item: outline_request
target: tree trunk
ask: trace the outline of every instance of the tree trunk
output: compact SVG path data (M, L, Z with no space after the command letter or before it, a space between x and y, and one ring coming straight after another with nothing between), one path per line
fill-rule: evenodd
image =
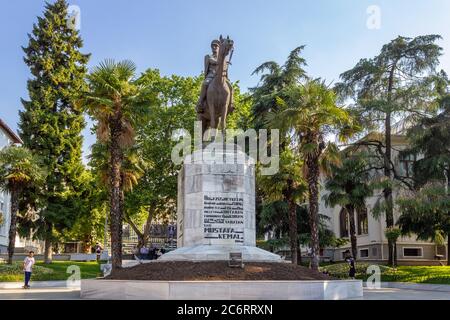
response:
M144 228L143 232L134 224L130 217L124 213L125 218L126 216L126 221L131 227L135 232L138 238L137 250L141 250L140 249L148 244L148 242L150 234L150 230L152 222L153 217L153 213L150 206L148 210L148 214Z
M397 244L396 246L397 241L398 240L394 241L393 246L393 258L394 264L393 262L394 267L397 267Z
M306 179L308 184L309 198L309 221L311 237L311 270L319 271L320 254L319 227L319 178L320 174L319 163L320 156L326 147L326 145L320 132L309 132L306 137L306 143L312 144L316 144L317 148L312 152L307 153L306 158Z
M357 259L357 239L356 234L355 219L354 215L355 211L353 205L347 205L346 208L347 212L349 216L350 232L351 247L352 251L352 255L355 260Z
M124 215L126 218L126 222L129 224L136 234L138 238L137 248L138 250L144 246L145 245L144 240L144 235L141 231L126 213L124 211Z
M148 242L150 235L151 225L153 220L153 216L152 207L151 205L148 210L148 214L145 226L144 225L143 240L143 246L145 246L149 243Z
M119 144L119 141L122 129L121 128L121 116L116 114L114 118L110 123L111 136L110 147L110 207L111 249L112 273L122 267L122 227L123 221L121 199L121 168L123 157L123 152Z
M288 204L288 210L289 232L289 240L291 255L291 260L292 264L298 264L298 253L299 249L298 240L298 229L297 222L296 205L294 197L294 182L291 178L287 180L287 186L285 190L284 188L283 194Z
M19 200L18 198L19 194L17 188L13 188L11 191L11 213L10 226L9 233L8 254L8 264L12 264L15 247L15 243L17 226L17 216Z
M298 244L297 255L297 265L302 265L302 261L301 250L300 246Z
M313 154L307 155L307 178L309 193L309 219L311 238L311 269L318 271L319 269L320 249L318 224L319 226L318 202L319 192L318 187L319 175L318 156Z
M299 249L298 242L297 219L296 210L296 205L292 198L291 197L288 201L289 213L289 231L290 245L292 260L292 264L297 264L298 262L298 253Z
M44 263L47 264L51 264L52 262L53 248L51 236L45 239L44 252Z
M385 145L384 168L384 173L389 182L393 181L392 180L392 170L391 166L392 156L391 149L392 151L391 123L391 110L389 109L386 111L385 126ZM392 188L389 184L384 190L384 198L386 207L385 211L386 219L386 225L388 228L394 226L393 205ZM391 107L392 95L395 69L397 65L394 63L390 71L387 96L388 102L388 108L392 108ZM395 244L390 240L388 240L389 254L388 263L392 265L395 263L395 254L394 250Z

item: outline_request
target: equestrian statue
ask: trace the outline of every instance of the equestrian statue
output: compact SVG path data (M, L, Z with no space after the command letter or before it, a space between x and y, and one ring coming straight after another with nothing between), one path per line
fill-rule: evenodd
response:
M206 130L210 128L216 131L220 124L220 129L225 133L227 115L234 111L233 92L233 88L231 83L228 78L228 67L231 63L232 54L234 49L234 42L228 37L224 39L221 35L219 40L213 40L211 44L212 54L205 56L205 71L204 69L205 79L202 86L199 100L196 107L197 115L198 120L202 122L202 135ZM228 60L226 58L230 56Z

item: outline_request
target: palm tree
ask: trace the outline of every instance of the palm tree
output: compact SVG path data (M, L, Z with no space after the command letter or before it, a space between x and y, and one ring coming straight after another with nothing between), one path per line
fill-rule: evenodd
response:
M82 105L97 122L97 139L107 147L109 162L108 169L110 212L112 267L113 272L122 266L122 235L123 213L123 200L124 178L127 174L124 169L124 152L134 145L135 132L134 127L141 117L143 113L147 112L153 98L150 97L144 87L136 83L135 78L136 66L130 61L116 62L112 60L105 60L88 75L89 91L84 94L77 104Z
M373 189L370 180L369 165L366 158L363 153L345 155L341 166L332 166L331 174L327 178L325 182L325 188L330 192L323 197L327 206L335 207L337 204L345 209L349 217L350 223L350 236L352 252L353 257L356 259L357 255L357 241L355 223L355 211L365 210L365 200L373 194Z
M280 111L269 117L272 125L288 129L296 134L298 151L305 157L304 167L304 176L307 182L309 198L309 219L311 235L311 268L318 271L320 250L319 235L319 212L318 208L319 186L319 180L321 169L326 172L330 170L330 164L340 164L340 157L337 146L333 143L324 141L328 134L336 133L341 141L345 141L355 132L357 128L347 111L336 105L335 93L326 86L320 79L309 80L304 84L296 84L285 87L277 98Z
M44 181L46 174L42 167L38 158L31 153L31 151L23 147L14 146L10 146L0 151L0 188L10 193L11 197L11 213L8 250L8 264L12 264L13 253L14 254L17 225L17 215L19 208L19 202L20 196L24 188L32 184L38 186Z

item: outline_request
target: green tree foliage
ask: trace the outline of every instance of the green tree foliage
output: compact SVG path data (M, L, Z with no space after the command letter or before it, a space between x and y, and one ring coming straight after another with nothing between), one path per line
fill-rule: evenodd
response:
M125 207L125 216L126 220L138 235L138 247L146 245L150 235L150 227L153 221L168 222L175 218L177 194L177 174L180 167L172 162L171 157L172 149L178 141L172 139L172 135L181 129L186 130L193 136L194 122L196 118L195 107L198 97L201 81L200 77L161 76L158 70L148 69L138 80L139 84L148 88L157 98L151 113L147 114L140 124L136 129L137 137L137 143L142 160L145 165L142 176L135 188L128 194ZM145 228L141 227L143 222Z
M340 166L332 165L331 170L326 179L325 187L329 192L323 197L326 205L331 207L340 206L346 210L350 221L350 235L352 250L352 255L356 260L357 254L357 242L355 222L355 212L362 210L366 210L366 199L373 195L374 184L372 182L370 172L373 168L369 162L369 158L362 152L345 154Z
M273 61L265 62L255 69L252 75L261 75L259 86L249 89L253 99L252 111L254 128L258 129L267 127L266 115L278 110L279 106L276 99L283 96L283 89L288 86L296 85L301 81L307 79L306 73L303 67L306 66L306 60L300 55L305 46L300 46L292 50L283 66Z
M14 252L16 235L17 221L17 216L19 209L19 201L24 189L32 185L39 188L46 178L46 173L41 164L41 159L39 159L31 153L31 151L23 147L11 146L0 151L0 189L9 192L11 196L11 212L8 249L8 263L12 265L12 259Z
M442 243L446 235L450 240L450 197L449 192L450 184L449 179L450 173L450 99L447 76L442 75L445 80L442 84L441 96L438 100L441 109L437 116L424 118L407 132L412 146L403 152L407 154L413 154L419 157L414 164L414 179L416 183L417 190L399 200L401 215L398 222L404 234L415 233L420 240L432 240L438 243ZM446 256L450 257L450 245Z
M353 110L365 128L383 130L383 140L366 140L361 143L374 146L378 153L380 161L383 165L384 174L387 181L383 191L384 195L386 223L388 227L394 226L392 187L392 180L396 179L408 183L396 172L392 156L392 123L395 118L407 118L411 121L423 116L427 112L436 108L436 83L437 79L435 69L439 63L442 50L436 43L441 37L437 35L426 35L410 38L400 36L384 46L376 57L369 59L361 59L352 70L344 72L341 76L342 82L336 85L336 89L343 100L350 98L355 103ZM393 263L394 256L391 243L389 249L389 263Z
M289 235L289 242L291 253L292 263L297 264L301 263L298 234L299 217L298 214L298 204L305 200L306 192L306 185L303 179L301 170L302 164L298 157L294 154L292 150L286 148L280 155L279 171L274 175L268 176L258 175L257 185L258 187L258 194L262 195L263 201L263 206L260 216L260 226L264 226L263 230L274 232L277 239L286 233Z
M232 129L242 129L244 132L248 129L253 128L252 119L252 98L250 94L246 93L241 93L240 87L238 82L233 84L234 90L234 99L236 108L227 118L227 128Z
M439 104L439 113L435 116L422 119L408 131L408 137L411 147L403 152L405 154L418 156L417 160L414 164L414 178L417 186L421 186L433 180L444 182L450 175L450 103L449 82L445 74L441 77L444 79L441 96L438 100Z
M69 229L65 230L61 237L63 241L81 241L82 245L82 251L89 254L91 247L97 242L104 240L104 228L107 206L107 194L105 191L105 186L98 181L92 171L85 171L81 178L84 187L81 194L79 195L79 199L75 204L79 214L76 220Z
M38 17L38 21L29 37L29 45L24 49L25 55L24 61L29 67L32 76L28 83L29 100L22 99L24 110L20 112L20 128L24 146L43 159L45 165L51 173L47 176L44 188L29 190L28 198L33 199L40 198L38 211L40 218L33 228L36 232L35 236L45 240L45 254L47 262L51 262L52 244L55 240L54 234L61 231L73 222L77 215L72 206L73 196L79 191L75 189L79 182L77 181L84 169L81 160L81 150L82 142L81 131L85 125L82 113L74 109L72 101L75 95L84 90L85 86L84 78L89 55L82 54L80 50L83 44L78 31L69 27L67 19L67 4L65 0L58 0L52 4L47 3L42 17Z

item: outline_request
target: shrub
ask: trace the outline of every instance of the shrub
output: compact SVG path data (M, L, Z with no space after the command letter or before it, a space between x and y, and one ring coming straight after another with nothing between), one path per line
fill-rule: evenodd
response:
M3 275L15 275L23 273L23 263L21 262L15 262L11 265L3 263L0 264L0 274ZM40 266L33 266L33 275L35 276L47 274L51 274L54 272L52 269Z

